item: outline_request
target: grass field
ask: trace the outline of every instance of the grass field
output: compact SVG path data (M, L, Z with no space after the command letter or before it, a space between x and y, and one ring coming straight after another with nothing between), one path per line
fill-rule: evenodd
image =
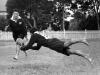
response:
M56 52L47 48L43 47L38 51L34 51L30 50L26 52L28 52L28 56L26 57L25 57L23 52L21 52L19 56L19 60L13 60L13 56L15 55L15 43L12 41L0 41L0 75L100 75L100 39L90 39L92 40L88 40L89 44L90 44L90 48L89 48L83 44L77 44L72 46L71 49L72 50L80 50L84 52L85 53L89 54L90 56L93 60L93 61L92 65L86 60L85 59L74 55L70 56L69 57Z

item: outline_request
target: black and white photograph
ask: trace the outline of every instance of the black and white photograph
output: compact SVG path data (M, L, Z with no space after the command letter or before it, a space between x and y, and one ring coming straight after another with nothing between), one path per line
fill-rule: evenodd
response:
M0 75L100 75L100 0L0 0Z

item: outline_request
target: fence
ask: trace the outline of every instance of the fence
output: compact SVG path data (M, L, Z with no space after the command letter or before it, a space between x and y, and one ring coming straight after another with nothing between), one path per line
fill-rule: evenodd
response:
M93 39L100 38L100 31L68 31L62 32L64 31L60 32L62 31L58 32L60 31L57 32L51 31L44 31L43 35L44 33L46 37L51 37L51 38L55 37L53 38L66 39L70 39L75 40L82 39L86 40L84 39Z
M76 40L81 39L93 39L100 38L100 31L64 31L66 32L58 31L57 32L51 31L44 31L39 33L43 34L42 35L48 38L51 38L49 37L53 38L64 39L62 38L67 39L72 39ZM12 35L12 33L10 32L2 32L1 30L0 35L0 40L13 40ZM28 32L28 38L30 38L30 34Z

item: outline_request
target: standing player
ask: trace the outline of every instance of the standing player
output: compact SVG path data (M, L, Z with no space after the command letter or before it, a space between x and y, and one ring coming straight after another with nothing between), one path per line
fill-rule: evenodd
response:
M19 15L19 12L15 11L12 13L12 17L9 19L9 25L6 27L6 30L7 28L10 27L11 31L12 31L13 38L16 43L16 41L18 38L24 39L24 37L26 37L27 36L27 30L23 20ZM18 49L16 49L16 56L14 57L14 59L17 59L19 57L17 56L19 54L19 50ZM16 47L17 48L17 47Z

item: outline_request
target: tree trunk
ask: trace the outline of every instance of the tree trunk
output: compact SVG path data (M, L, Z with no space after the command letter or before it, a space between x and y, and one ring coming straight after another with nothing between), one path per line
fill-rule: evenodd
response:
M31 15L34 22L34 25L32 25L36 28L37 28L36 21L35 17L32 15Z
M98 29L99 31L100 29L99 18L98 11L96 14L97 19Z
M94 1L93 5L94 3L94 7L96 15L98 27L98 30L100 30L99 18L98 12L99 8L99 6L98 1Z

